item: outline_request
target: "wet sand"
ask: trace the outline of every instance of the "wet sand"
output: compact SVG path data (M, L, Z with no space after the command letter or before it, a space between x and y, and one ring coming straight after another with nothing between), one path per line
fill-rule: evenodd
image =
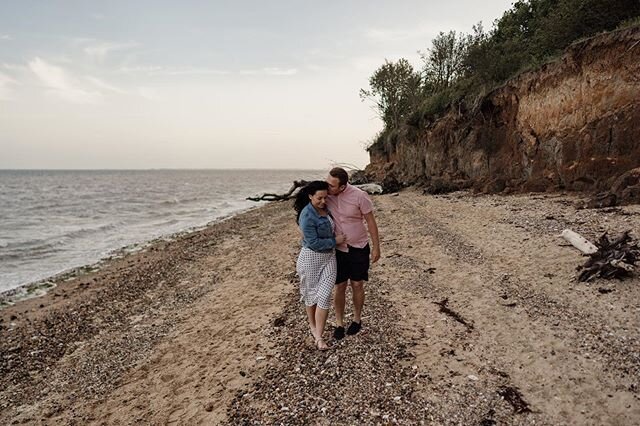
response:
M640 280L575 282L575 268L585 259L556 235L568 227L593 240L606 230L614 235L630 228L640 238L640 206L600 210L576 210L574 196L553 194L476 197L464 192L430 197L410 189L395 195L374 197L384 256L372 269L367 291L363 333L334 343L332 351L316 352L299 302L294 274L299 235L288 203L272 203L168 242L158 241L143 251L110 262L101 269L60 283L49 293L0 310L0 424L420 424L640 424Z

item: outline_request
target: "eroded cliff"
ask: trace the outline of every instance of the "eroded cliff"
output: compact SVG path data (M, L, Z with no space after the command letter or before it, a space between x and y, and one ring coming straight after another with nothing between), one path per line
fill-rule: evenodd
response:
M442 117L424 129L416 132L410 129L391 142L376 144L370 148L370 163L365 172L378 181L390 176L410 184L440 182L446 185L471 187L488 192L533 191L558 190L598 191L609 189L622 174L640 166L640 26L597 36L574 44L560 58L534 71L524 73L487 95L473 112L452 108ZM627 184L633 185L633 180L626 179Z

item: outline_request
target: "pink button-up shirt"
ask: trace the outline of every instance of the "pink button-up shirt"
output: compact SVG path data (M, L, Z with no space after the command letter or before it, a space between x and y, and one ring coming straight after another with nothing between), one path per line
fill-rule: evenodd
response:
M373 211L373 204L367 193L347 183L345 190L338 195L327 197L327 206L335 222L335 231L336 235L343 234L347 235L347 244L338 245L336 248L344 252L348 251L348 245L353 247L362 248L366 246L368 242L368 232L364 218L365 215Z

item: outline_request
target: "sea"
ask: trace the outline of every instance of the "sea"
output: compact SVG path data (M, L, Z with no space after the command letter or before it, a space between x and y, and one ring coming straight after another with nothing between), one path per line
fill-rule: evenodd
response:
M198 228L265 203L248 201L246 197L270 193L286 193L296 179L322 179L326 172L318 170L43 170L0 170L0 294L85 265L91 265L117 252L138 247L151 240L170 237L178 233Z

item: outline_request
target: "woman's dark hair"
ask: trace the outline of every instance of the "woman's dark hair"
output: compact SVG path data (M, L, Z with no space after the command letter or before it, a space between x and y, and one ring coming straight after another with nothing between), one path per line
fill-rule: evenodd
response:
M300 189L295 198L293 207L297 214L296 217L296 221L298 224L301 211L305 208L310 201L309 196L314 195L317 191L322 190L328 190L329 186L326 181L315 180L310 182L305 186Z

